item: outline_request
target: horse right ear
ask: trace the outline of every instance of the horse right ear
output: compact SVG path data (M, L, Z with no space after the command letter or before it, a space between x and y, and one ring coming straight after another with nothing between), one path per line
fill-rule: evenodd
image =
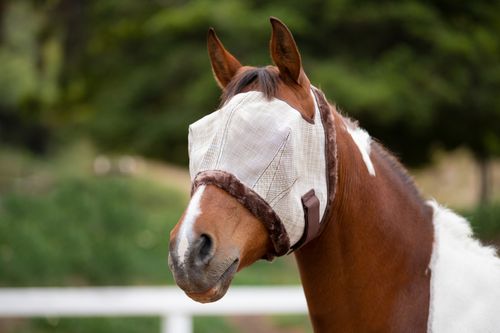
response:
M272 34L270 44L271 57L278 68L280 72L280 76L284 79L295 83L302 84L308 80L304 80L305 76L302 67L301 58L295 41L290 31L285 24L275 17L271 17L270 20L272 27ZM309 89L309 83L307 83L307 89Z
M226 50L221 42L218 38L213 28L210 28L208 32L207 42L208 52L210 60L213 73L216 80L219 86L224 89L234 76L238 70L242 66L238 60Z

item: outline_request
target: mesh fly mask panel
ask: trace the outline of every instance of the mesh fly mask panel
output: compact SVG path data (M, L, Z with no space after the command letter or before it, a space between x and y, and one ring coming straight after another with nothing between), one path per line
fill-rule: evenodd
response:
M324 129L325 118L332 117L330 110L325 111L330 115L322 115L317 101L327 104L322 95L314 89L315 95L315 109L314 122L310 123L303 118L300 112L279 99L267 99L261 92L253 91L237 94L220 109L191 124L189 128L189 143L190 173L193 184L193 193L200 184L213 184L223 189L233 196L256 216L268 230L276 252L269 256L286 254L290 249L302 244L307 233L306 223L308 214L319 224L323 219L327 207L331 201L332 184L329 176L328 169L331 141ZM328 119L331 126L333 120Z

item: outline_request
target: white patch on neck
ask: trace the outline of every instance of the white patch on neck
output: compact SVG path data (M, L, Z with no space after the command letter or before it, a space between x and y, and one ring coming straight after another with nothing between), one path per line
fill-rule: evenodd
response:
M434 209L433 220L435 233L433 251L430 264L431 276L431 294L429 310L428 331L433 333L448 332L500 332L500 259L496 256L494 248L484 246L478 241L472 237L472 231L468 222L462 217L432 201L427 203Z
M201 185L197 190L191 199L189 204L184 218L180 227L179 236L179 241L177 247L177 255L179 264L182 265L184 264L185 256L193 237L193 227L196 220L201 213L201 209L200 204L203 193L205 189L205 185Z
M347 130L350 135L357 146L362 156L362 158L367 168L370 175L374 176L376 175L375 171L374 166L370 158L371 146L371 139L369 135L366 131L361 128L356 126L348 121L344 121Z

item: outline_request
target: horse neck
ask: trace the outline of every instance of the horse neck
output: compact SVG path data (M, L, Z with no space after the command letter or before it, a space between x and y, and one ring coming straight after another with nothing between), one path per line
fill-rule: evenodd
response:
M334 111L336 131L338 177L336 193L332 208L331 218L320 236L296 252L296 256L313 326L317 332L405 331L420 332L426 331L428 314L430 275L428 268L433 242L432 211L422 200L412 182L407 179L397 163L376 143L372 143L370 157L377 175L370 175L358 148L347 131L345 120Z

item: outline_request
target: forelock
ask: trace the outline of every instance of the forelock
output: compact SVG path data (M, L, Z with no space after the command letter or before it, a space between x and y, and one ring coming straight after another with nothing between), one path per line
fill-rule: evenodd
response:
M254 68L245 71L235 76L231 82L227 85L221 98L221 104L224 105L229 100L237 94L251 90L261 91L267 99L271 99L277 96L278 88L280 81L279 73L270 66L266 66L268 67Z

